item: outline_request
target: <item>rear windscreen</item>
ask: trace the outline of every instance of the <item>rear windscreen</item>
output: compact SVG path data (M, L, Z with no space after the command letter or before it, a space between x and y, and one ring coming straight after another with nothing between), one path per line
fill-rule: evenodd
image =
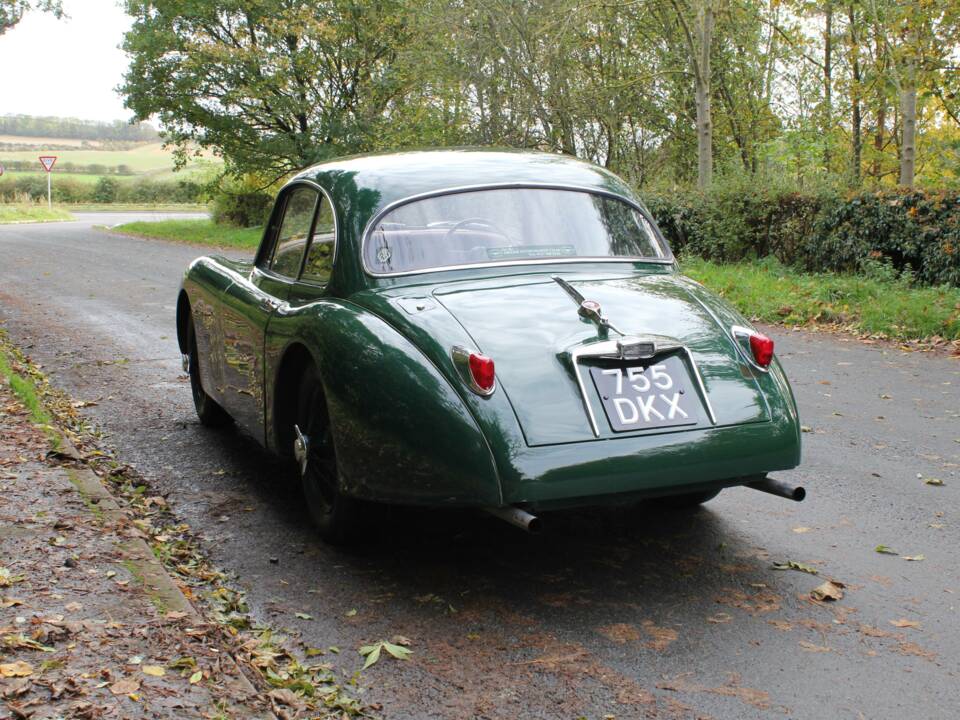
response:
M534 188L511 188L470 191L431 197L404 204L386 213L369 232L363 249L365 266L373 273L409 272L480 264L521 262L533 260L608 259L612 258L663 259L669 254L645 216L632 206L620 200L583 191Z

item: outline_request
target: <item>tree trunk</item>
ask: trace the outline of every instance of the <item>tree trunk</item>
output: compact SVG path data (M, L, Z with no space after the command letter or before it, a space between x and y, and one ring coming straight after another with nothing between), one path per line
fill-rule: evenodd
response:
M899 185L906 187L912 187L914 183L916 147L916 130L917 90L915 85L912 81L909 85L904 85L900 92L900 107L902 118L902 137L900 151L900 168Z
M823 67L824 77L824 150L823 160L825 168L829 170L831 157L830 138L833 130L832 105L832 28L833 10L832 3L827 2L825 13L824 40L824 63Z
M698 143L698 187L702 190L708 188L712 181L712 120L711 97L711 52L714 18L712 3L707 0L700 4L697 20L697 28L699 59L695 61L695 85L696 123Z
M851 54L851 68L852 76L851 99L852 110L851 125L851 179L853 187L859 187L861 183L862 133L862 115L860 98L861 92L861 72L855 10L855 5L851 2L848 6L849 27Z

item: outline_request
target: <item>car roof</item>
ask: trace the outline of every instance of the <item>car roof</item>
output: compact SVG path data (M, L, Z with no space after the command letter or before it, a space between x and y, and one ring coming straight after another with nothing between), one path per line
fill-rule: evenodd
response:
M411 197L467 187L503 184L568 186L620 195L639 202L629 186L612 173L600 167L567 155L509 149L458 148L439 150L423 150L353 156L315 165L299 173L291 182L310 180L317 183L328 192L341 214L352 216L348 222L361 232L368 221L385 207Z

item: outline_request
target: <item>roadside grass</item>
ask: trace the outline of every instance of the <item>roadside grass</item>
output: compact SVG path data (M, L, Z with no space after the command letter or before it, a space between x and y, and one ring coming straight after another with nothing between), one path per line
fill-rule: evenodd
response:
M27 410L32 421L41 428L48 437L53 449L58 450L62 441L60 434L55 428L53 418L45 407L38 392L36 384L26 376L19 373L12 366L8 355L4 348L0 345L0 377L4 378L13 392L19 399ZM0 335L0 341L4 340Z
M150 239L161 239L184 243L252 249L256 249L260 242L263 231L262 227L248 228L237 228L216 224L210 219L181 219L152 222L142 221L128 223L111 228L110 231Z
M720 264L694 257L684 257L680 263L683 272L724 297L749 318L762 322L792 326L814 324L833 326L856 333L898 340L960 339L960 288L913 286L907 277L895 277L889 272L880 272L873 275L848 275L832 273L804 273L785 266L770 258L760 261Z
M19 222L61 221L74 219L68 211L55 206L51 211L45 204L23 203L0 203L0 224Z

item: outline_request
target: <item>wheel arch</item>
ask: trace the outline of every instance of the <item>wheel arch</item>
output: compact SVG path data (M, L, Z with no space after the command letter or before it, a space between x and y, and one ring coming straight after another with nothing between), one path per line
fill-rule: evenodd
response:
M267 421L267 426L269 435L268 444L274 452L283 457L291 457L293 442L292 421L297 409L296 394L304 371L312 365L322 374L321 368L314 355L302 341L293 341L285 349L277 366L273 385L274 391Z
M178 296L176 310L176 324L178 345L182 354L186 354L189 352L188 339L188 334L189 324L191 320L191 305L189 297L186 290L181 288Z
M321 301L273 321L267 342L266 435L267 445L279 455L289 455L293 440L288 427L299 378L308 361L317 368L327 404L345 493L358 498L405 504L438 505L498 505L503 497L499 472L492 450L474 416L445 377L411 341L379 317L346 301Z

